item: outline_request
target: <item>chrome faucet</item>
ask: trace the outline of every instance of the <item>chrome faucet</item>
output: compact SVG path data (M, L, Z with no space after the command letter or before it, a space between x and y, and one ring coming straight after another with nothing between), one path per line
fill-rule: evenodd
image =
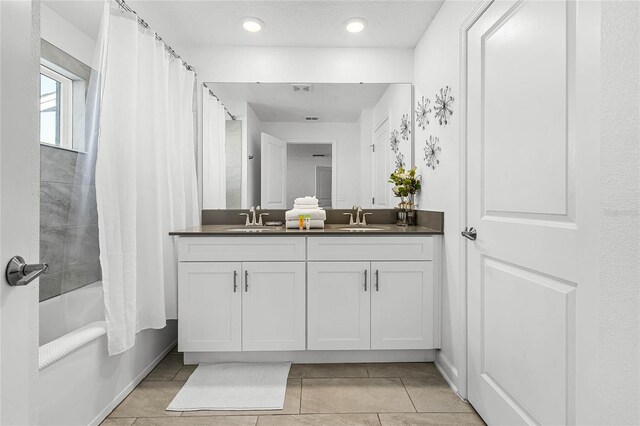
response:
M361 207L353 205L353 210L355 210L355 222L354 219L354 215L351 213L343 213L343 215L348 215L350 218L349 225L358 225L367 226L366 217L368 215L374 214L372 213L364 213Z
M353 215L352 213L348 213L344 212L346 213L341 213L346 216L348 215L349 217L349 225L354 225Z
M362 218L361 225L366 226L367 226L366 217L367 215L371 215L374 213L370 212L366 213L363 212L362 214Z
M269 216L269 213L259 213L259 216L257 224L259 226L263 226L263 221L262 217L265 216Z
M262 225L262 215L267 215L269 214L265 213L260 214L260 218L258 223L258 221L256 221L256 216L257 212L260 208L259 205L256 209L254 206L251 206L248 213L240 213L239 216L246 216L245 226L251 226Z

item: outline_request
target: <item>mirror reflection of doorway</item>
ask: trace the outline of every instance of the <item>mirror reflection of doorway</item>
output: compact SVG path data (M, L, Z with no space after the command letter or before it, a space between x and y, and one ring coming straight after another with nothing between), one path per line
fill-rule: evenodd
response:
M321 142L317 141L309 142L302 140L294 140L286 141L262 132L261 137L261 207L266 208L281 209L293 207L295 198L314 195L320 199L319 205L324 208L333 208L334 202L333 198L335 190L335 141ZM317 167L321 167L319 178Z
M329 166L316 166L315 171L315 194L318 199L320 207L327 208L332 208L331 204L332 168Z
M327 143L301 143L289 142L287 145L287 185L286 189L287 197L287 205L289 209L292 206L295 198L308 195L315 195L319 200L319 205L324 208L332 208L331 188L332 180L332 145ZM321 189L322 193L318 193L318 175L317 168L323 167Z

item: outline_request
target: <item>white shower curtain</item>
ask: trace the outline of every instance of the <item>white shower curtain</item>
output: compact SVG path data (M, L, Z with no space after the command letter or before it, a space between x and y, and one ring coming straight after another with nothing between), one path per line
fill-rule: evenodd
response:
M165 327L167 315L166 302L170 300L169 315L175 317L177 290L176 258L173 239L167 235L169 231L194 226L199 223L194 132L195 125L194 102L195 74L184 67L181 61L172 57L149 29L140 26L135 15L121 10L113 1L106 3L101 34L99 75L101 91L96 181L100 247L109 353L114 356L134 346L136 333L144 329Z
M203 207L206 209L226 209L226 164L225 160L226 156L225 150L226 138L226 112L223 104L210 94L208 89L204 88L203 99L203 186Z

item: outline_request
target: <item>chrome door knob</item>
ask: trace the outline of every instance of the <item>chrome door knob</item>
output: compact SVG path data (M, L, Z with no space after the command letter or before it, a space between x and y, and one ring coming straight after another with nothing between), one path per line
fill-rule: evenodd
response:
M468 229L466 227L465 230L461 232L461 235L466 238L472 241L475 241L477 238L477 232L475 228L472 227Z
M14 286L22 286L28 284L42 274L47 271L48 267L47 263L39 264L27 264L21 256L14 256L8 263L5 274L9 285Z

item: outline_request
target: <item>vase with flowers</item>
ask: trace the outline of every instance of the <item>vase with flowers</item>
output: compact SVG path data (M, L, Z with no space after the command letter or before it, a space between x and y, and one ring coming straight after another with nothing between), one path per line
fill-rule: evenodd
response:
M415 195L421 188L421 181L419 176L417 176L416 167L406 170L402 167L398 167L390 176L389 182L394 184L392 190L395 196L400 198L398 217L398 225L411 225L415 224L415 205L414 201Z

